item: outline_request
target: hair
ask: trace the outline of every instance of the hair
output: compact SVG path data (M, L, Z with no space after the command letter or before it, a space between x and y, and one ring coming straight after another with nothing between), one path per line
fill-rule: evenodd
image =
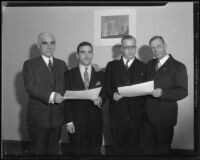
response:
M78 43L80 44L77 46L77 53L79 53L79 51L80 47L85 46L90 46L92 49L93 52L93 47L91 43L85 41L85 42Z
M150 39L149 44L154 40L156 39L160 39L163 43L164 45L165 43L164 38L161 36L154 36Z
M38 37L38 42L42 42L40 41L45 37L51 36L54 40L55 40L55 39L54 35L50 32L43 32L39 34Z
M136 41L135 37L134 37L130 35L126 35L122 37L121 42L121 44L124 40L128 40L133 39Z

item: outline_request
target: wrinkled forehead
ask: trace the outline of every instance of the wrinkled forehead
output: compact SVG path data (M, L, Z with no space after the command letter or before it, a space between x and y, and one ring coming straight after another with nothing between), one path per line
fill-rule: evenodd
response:
M39 42L46 41L48 42L55 41L54 35L50 32L44 32L40 34L39 33L38 40Z

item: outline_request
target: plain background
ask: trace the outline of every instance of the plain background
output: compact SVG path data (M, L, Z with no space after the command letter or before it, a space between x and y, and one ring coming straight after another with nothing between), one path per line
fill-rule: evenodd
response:
M94 12L97 10L108 10L124 8L131 9L136 9L136 35L138 50L137 57L146 63L148 61L151 53L148 47L148 42L151 37L155 35L159 35L163 36L168 46L167 50L173 57L186 65L188 74L189 92L188 97L178 102L179 106L178 111L178 122L175 128L175 134L173 140L173 148L180 149L194 149L194 102L193 79L194 67L193 62L194 58L193 37L193 2L174 2L169 3L165 6L139 7L55 7L3 7L2 10L2 59L2 140L28 140L26 121L27 102L28 98L26 91L23 84L22 73L23 64L25 60L38 56L39 54L36 44L38 34L45 31L49 31L55 34L56 40L56 48L55 57L64 60L69 67L73 67L77 64L75 56L77 45L83 41L88 41L94 44ZM94 46L94 57L93 62L98 64L101 68L106 67L107 62L119 56L119 50L113 47ZM62 139L63 143L68 141L66 133L63 133ZM109 138L104 144L110 144Z

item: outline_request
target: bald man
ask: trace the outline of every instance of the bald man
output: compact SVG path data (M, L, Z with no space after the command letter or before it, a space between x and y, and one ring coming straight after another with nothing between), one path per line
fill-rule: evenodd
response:
M44 32L38 35L38 47L40 51L41 55L39 57L32 59L26 61L23 66L23 73L24 83L29 97L27 113L27 120L29 136L31 143L30 149L30 153L34 155L41 155L58 154L58 150L59 142L61 135L61 129L64 122L64 118L63 111L64 107L62 94L64 93L64 73L67 69L65 62L53 56L55 51L56 42L55 38L53 34L49 32Z

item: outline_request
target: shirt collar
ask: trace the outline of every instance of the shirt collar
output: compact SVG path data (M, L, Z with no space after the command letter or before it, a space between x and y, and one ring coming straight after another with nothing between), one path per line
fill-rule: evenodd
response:
M135 56L133 59L129 60L128 65L129 67L135 59ZM126 62L128 61L123 55L123 61L126 66Z
M82 65L83 64L79 64L79 67L81 71L85 71L85 69L87 66L88 69L89 72L92 68L92 65L86 66Z
M169 56L168 53L167 55L163 57L163 58L159 60L160 64L162 65L168 60Z
M51 61L53 65L53 56L52 56L49 58L43 55L42 56L42 57L46 64L48 65L49 61L50 58Z

